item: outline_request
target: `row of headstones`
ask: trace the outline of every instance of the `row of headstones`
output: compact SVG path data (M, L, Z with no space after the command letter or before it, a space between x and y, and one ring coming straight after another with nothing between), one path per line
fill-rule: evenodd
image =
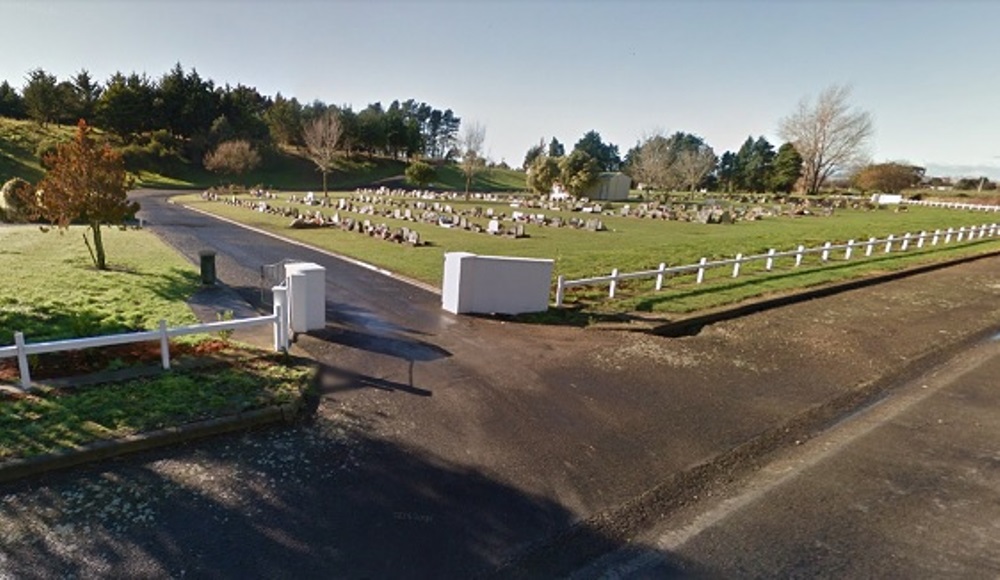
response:
M382 203L393 205L396 199L404 202L415 198L423 201L478 200L508 204L513 208L546 209L553 211L560 211L594 213L602 213L605 209L603 204L591 201L587 198L572 198L564 200L551 200L544 196L533 196L507 195L502 197L495 194L489 194L471 193L467 196L463 194L443 192L392 190L382 189L360 189L356 190L354 197L368 203Z
M338 213L329 218L325 218L319 210L311 214L301 212L296 208L285 206L274 206L264 201L246 200L233 196L223 199L213 194L202 194L203 199L217 201L221 199L227 204L245 208L262 213L293 218L289 226L297 229L327 227L338 227L342 230L363 233L377 238L400 243L408 243L414 246L424 245L418 232L405 227L394 230L384 223L375 225L369 220L358 220L351 218L341 219Z
M456 228L476 233L485 233L493 235L503 235L516 238L528 237L523 224L513 224L508 227L501 226L499 219L506 218L505 214L494 215L494 209L477 207L470 211L456 212L451 205L438 202L412 201L394 201L387 207L375 204L384 201L370 194L359 194L352 198L339 198L328 203L325 198L320 204L324 207L333 207L337 210L365 215L373 215L405 221L431 224L446 228ZM477 217L490 217L490 222L485 226L472 221L470 215ZM293 196L290 200L309 204L310 198L298 199Z
M397 219L423 221L437 221L445 227L454 227L477 232L495 233L497 228L488 226L484 229L480 226L469 221L468 217L477 218L487 217L492 221L514 222L507 230L519 232L513 237L524 237L523 228L517 229L517 224L528 224L545 227L562 227L566 226L591 231L602 231L606 229L601 219L570 218L566 220L558 216L549 216L539 213L529 213L513 210L508 218L506 212L496 212L493 208L476 206L470 209L457 211L449 204L433 201L411 200L393 202L392 206L402 205L382 214ZM369 195L359 195L354 199L366 204L377 203L381 200ZM349 210L352 206L352 201L343 198L337 202L337 206ZM422 217L415 217L411 210L423 210ZM375 206L367 205L362 208L371 208Z
M466 194L459 192L446 192L426 190L417 190L391 189L383 186L378 188L360 188L355 191L356 194L378 196L382 197L415 198L430 200L479 200L491 202L502 202L509 197L502 197L496 194L476 192Z
M304 228L329 227L336 227L343 231L360 233L375 238L398 243L407 243L413 246L421 246L422 242L418 232L407 227L395 228L383 223L374 224L370 219L360 220L350 217L341 218L338 212L328 218L324 217L318 209L313 215L306 215L297 217L290 223L290 227L299 229Z

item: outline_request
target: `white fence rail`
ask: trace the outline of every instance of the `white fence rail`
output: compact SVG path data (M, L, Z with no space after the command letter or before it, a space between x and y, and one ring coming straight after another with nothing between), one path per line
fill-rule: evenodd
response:
M802 245L793 250L779 252L773 249L764 254L750 255L737 254L734 258L711 261L704 257L696 264L667 267L666 263L660 263L657 269L624 273L614 268L610 275L568 280L560 274L556 283L556 307L563 306L566 288L602 284L609 284L609 297L614 299L619 281L656 278L655 290L661 290L667 275L695 273L697 285L703 283L706 271L713 268L732 267L732 277L739 277L742 264L755 261L764 261L766 271L772 271L776 260L783 258L794 258L794 266L799 268L805 255L819 254L822 262L829 262L834 252L843 251L842 260L848 260L863 252L864 257L868 257L881 248L880 254L895 251L906 251L913 247L919 249L927 245L932 246L977 240L986 237L995 237L998 233L998 223L979 226L941 229L931 232L923 231L918 234L907 233L902 236L889 235L881 239L872 237L865 241L850 240L845 243L835 244L828 242L818 247L807 248Z
M0 347L0 359L16 357L18 361L21 388L28 391L31 387L31 380L28 355L31 355L143 342L160 341L161 365L166 370L170 369L169 339L178 336L236 330L260 325L271 324L274 328L274 350L279 351L286 349L289 344L289 326L287 292L286 287L281 286L273 288L274 296L273 314L269 315L244 319L213 322L173 328L167 328L166 322L161 319L158 330L112 335L32 343L26 343L23 333L15 331L15 345Z
M996 212L1000 211L1000 205L988 204L974 204L955 202L951 202L928 200L901 199L900 204L928 207L968 210L973 211Z

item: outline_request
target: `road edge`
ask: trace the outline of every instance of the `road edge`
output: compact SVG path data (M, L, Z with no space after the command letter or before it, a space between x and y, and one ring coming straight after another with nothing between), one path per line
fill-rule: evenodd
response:
M259 234L268 236L284 242L318 252L405 283L436 295L441 295L441 290L431 285L360 260L278 234L205 211L184 203L178 203L168 198L167 203L179 206L194 212L237 226L244 228Z
M839 395L816 404L778 424L772 426L718 454L688 468L670 475L663 481L617 506L591 516L519 552L488 573L489 577L512 578L562 577L608 553L608 544L624 546L659 520L709 492L715 487L752 474L773 454L799 441L807 440L861 410L868 407L973 345L989 339L996 334L995 329L985 329L963 337L944 347L933 349L909 361L896 372L858 385Z

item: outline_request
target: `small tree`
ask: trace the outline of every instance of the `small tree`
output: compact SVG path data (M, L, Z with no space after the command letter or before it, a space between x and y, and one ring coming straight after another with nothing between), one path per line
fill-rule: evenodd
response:
M224 141L213 151L206 156L204 162L206 169L214 172L239 176L257 167L261 161L260 156L246 140Z
M466 125L460 138L461 156L461 169L466 178L465 193L469 193L474 176L481 171L485 165L485 160L482 155L482 151L485 140L486 130L484 126L478 123L473 122Z
M559 160L559 165L561 182L568 192L575 196L579 196L598 179L600 171L599 163L584 151L577 149Z
M13 223L29 220L31 203L34 195L34 190L28 182L20 178L13 178L4 183L0 191L0 221Z
M324 196L327 196L327 176L334 168L341 145L344 132L340 117L335 111L331 110L306 124L303 130L303 140L306 146L308 157L316 164L317 168L322 174Z
M904 189L914 187L919 184L923 177L924 172L923 168L901 163L883 163L869 165L859 170L853 180L855 186L863 191L877 191L887 193L898 193Z
M527 180L527 184L534 192L542 194L546 194L551 192L553 184L560 179L560 170L558 158L542 155L535 158L532 164L528 169Z
M423 161L418 160L411 162L405 171L405 176L407 181L418 187L427 187L436 177L436 171L434 167Z
M86 224L93 237L93 248L84 232L84 239L97 270L107 270L105 251L101 233L101 225L119 225L139 210L138 204L126 198L132 182L126 173L122 156L105 144L99 145L90 137L90 129L84 120L80 120L74 140L59 145L54 153L46 158L47 173L39 185L39 192L27 200L32 216L44 219L64 230L74 221Z

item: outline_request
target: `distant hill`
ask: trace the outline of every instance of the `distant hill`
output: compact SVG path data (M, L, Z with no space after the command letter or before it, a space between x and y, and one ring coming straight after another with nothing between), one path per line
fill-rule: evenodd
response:
M236 180L210 173L202 166L171 155L130 155L128 164L140 187L201 189L233 181L246 185L260 185L268 188L290 190L319 190L322 186L321 176L313 163L294 150L281 149L268 156L260 168ZM0 118L0 184L13 177L20 177L32 182L40 180L44 173L39 161L41 153L60 141L71 139L73 127L50 124L43 127L34 122ZM360 187L385 185L393 187L405 186L404 174L406 163L399 160L376 157L358 156L352 159L344 158L329 178L329 189L334 190L351 190ZM526 178L523 172L506 169L489 168L483 170L474 181L472 189L476 191L520 191L526 189ZM438 177L431 189L464 190L465 178L455 163L438 166Z

